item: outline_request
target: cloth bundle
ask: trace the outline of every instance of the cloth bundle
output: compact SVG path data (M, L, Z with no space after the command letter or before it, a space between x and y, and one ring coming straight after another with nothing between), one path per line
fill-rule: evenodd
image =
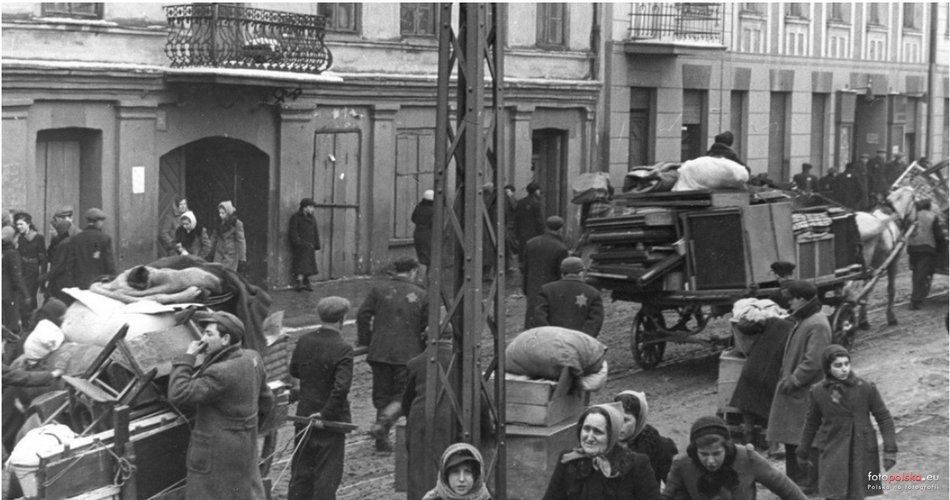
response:
M650 192L666 192L671 191L673 187L677 182L679 174L677 169L681 166L679 163L664 161L651 166L639 166L632 169L625 175L623 188L623 192L645 193Z
M810 233L813 234L825 234L830 231L832 220L825 211L818 213L792 213L793 227L793 233L797 236Z
M788 316L787 312L771 300L765 299L745 298L735 302L733 307L731 320L736 348L744 355L748 355L757 339L764 331L767 320L774 318L784 319Z
M683 191L713 189L746 189L749 178L749 171L742 165L729 159L718 157L703 156L683 162L679 169L679 177L671 191Z
M199 268L188 268L180 270L155 268L146 266L137 266L122 273L109 283L93 283L90 287L90 291L127 303L149 300L162 304L190 302L206 295L220 293L222 288L221 279L211 273Z
M516 336L506 349L506 372L533 377L557 380L560 376L562 367L568 367L574 376L578 378L600 372L604 369L606 346L594 338L582 332L560 327L544 326L527 330Z
M572 183L572 203L576 204L580 204L599 201L609 201L610 184L608 174L604 172L590 172L579 175Z

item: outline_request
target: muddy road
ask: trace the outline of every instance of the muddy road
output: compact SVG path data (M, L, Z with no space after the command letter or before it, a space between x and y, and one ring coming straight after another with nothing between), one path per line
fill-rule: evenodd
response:
M936 276L931 296L922 310L909 311L910 274L905 267L899 275L896 311L900 324L892 327L886 326L883 309L885 285L881 282L870 297L869 315L871 330L858 332L853 357L857 374L877 384L897 423L900 451L894 471L940 475L940 479L929 489L897 489L898 483L892 483L890 495L905 498L948 498L948 378L950 363L945 317L948 305L946 276ZM630 350L630 331L637 304L605 300L605 324L599 339L608 345L608 361L611 374L606 388L592 395L592 402L607 402L619 391L629 389L646 391L650 404L649 421L684 450L691 422L699 416L716 413L717 407L718 349L691 343L669 344L662 364L651 370L642 370L634 363ZM371 374L366 362L358 358L350 398L354 420L361 430L348 435L343 483L338 493L340 499L397 499L405 496L394 491L394 454L375 453L372 441L366 434L376 415L370 402ZM323 283L314 294L300 295L278 292L274 307L286 309L285 330L293 334L316 322L313 307L317 297L336 294L349 297L357 308L374 280ZM287 425L280 432L279 452L269 475L275 481L274 498L285 498L294 427ZM509 338L518 333L523 322L524 298L514 293L517 288L509 285L510 296L506 313ZM712 321L697 338L728 337L730 331L727 318ZM344 329L347 339L355 343L355 327L351 324ZM766 490L759 498L774 498ZM776 467L784 467L784 462L772 461Z

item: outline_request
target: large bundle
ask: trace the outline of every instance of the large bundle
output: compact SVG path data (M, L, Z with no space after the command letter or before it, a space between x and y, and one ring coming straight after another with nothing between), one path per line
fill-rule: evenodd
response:
M609 175L604 172L591 172L582 174L575 178L572 184L572 203L576 204L580 204L598 201L609 201L610 191Z
M144 301L125 304L117 300L90 291L74 289L63 290L77 299L67 310L62 325L66 340L82 344L105 346L125 323L130 325L126 338L130 339L146 332L163 331L176 325L175 308L148 301Z
M669 192L677 182L679 163L664 161L651 166L640 166L632 168L625 176L622 190L625 192L641 193L652 192Z
M527 330L518 335L506 348L506 364L505 368L507 372L531 377L557 380L561 373L562 367L567 367L575 377L584 376L599 372L603 366L606 350L606 346L594 338L582 332L559 327L545 326Z
M678 171L679 177L671 191L685 191L711 189L745 189L749 178L749 172L747 168L740 164L728 159L718 157L703 156L683 162Z

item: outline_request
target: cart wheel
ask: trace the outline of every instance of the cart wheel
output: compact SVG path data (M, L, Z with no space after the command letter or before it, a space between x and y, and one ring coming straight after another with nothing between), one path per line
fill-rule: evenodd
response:
M651 369L661 362L665 351L666 342L658 342L649 344L645 342L657 337L658 330L665 328L665 322L661 312L645 313L641 310L635 315L633 336L631 340L631 349L635 362L643 369Z
M832 343L840 345L850 351L853 345L855 333L857 329L857 315L854 305L849 302L842 302L835 310L831 318L832 330Z

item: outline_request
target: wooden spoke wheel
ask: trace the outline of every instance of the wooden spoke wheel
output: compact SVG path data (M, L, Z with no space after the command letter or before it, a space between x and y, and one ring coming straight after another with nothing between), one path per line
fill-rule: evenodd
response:
M835 310L831 317L832 335L832 343L840 345L850 351L853 345L855 335L858 325L858 315L854 305L849 302L842 302Z
M650 342L664 336L663 332L666 327L662 313L658 311L646 312L642 310L635 315L631 343L631 350L635 361L642 369L651 369L661 362L664 354L666 345L666 341Z

